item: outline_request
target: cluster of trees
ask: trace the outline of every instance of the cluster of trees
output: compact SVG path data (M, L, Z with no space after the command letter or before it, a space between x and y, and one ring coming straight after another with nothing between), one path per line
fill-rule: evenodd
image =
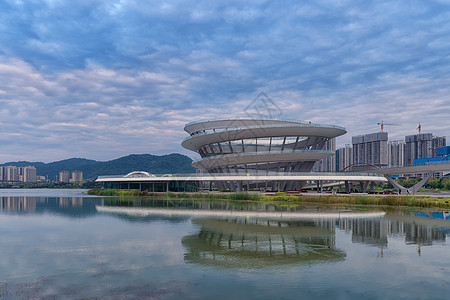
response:
M425 189L430 189L439 190L450 191L450 178L440 178L440 179L432 177L427 182L424 186ZM404 179L401 178L397 180L401 185L407 188L411 187L423 179L419 176L418 178L414 178Z
M441 179L434 178L430 178L426 184L425 183L425 188L434 189L436 189L450 191L450 178L439 178Z
M427 182L423 187L423 188L428 189L444 191L450 191L450 178L441 178L439 179L432 177ZM399 184L406 188L410 188L423 179L419 177L417 178L410 178L406 179L404 178L400 178L397 180ZM391 183L387 182L385 183L376 183L375 186L377 190L391 190L394 188Z

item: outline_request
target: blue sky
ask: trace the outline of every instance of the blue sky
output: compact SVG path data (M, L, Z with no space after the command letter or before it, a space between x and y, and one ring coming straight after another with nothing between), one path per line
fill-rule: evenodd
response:
M402 126L386 126L390 140L404 139L404 135L415 134L420 121L423 131L442 136L450 135L450 1L377 0L255 1L178 1L22 0L1 0L0 8L0 162L25 160L49 162L74 157L107 160L134 153L166 154L176 152L193 155L179 145L187 134L182 130L185 124L193 120L253 115L252 106L262 92L269 96L276 110L266 112L278 117L344 126L349 133L338 139L338 146L351 142L351 136L379 131L378 121Z

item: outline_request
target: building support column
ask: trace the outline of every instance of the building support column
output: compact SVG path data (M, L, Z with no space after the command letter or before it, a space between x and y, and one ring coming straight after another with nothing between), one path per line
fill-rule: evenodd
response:
M392 184L394 188L398 190L399 194L407 194L408 189L403 187L395 180L388 175L385 175L385 178Z
M430 172L426 173L422 180L412 187L411 190L413 195L418 192L421 187L432 177L433 173L431 170Z
M366 181L360 181L360 192L362 193L366 193L368 188L368 182Z

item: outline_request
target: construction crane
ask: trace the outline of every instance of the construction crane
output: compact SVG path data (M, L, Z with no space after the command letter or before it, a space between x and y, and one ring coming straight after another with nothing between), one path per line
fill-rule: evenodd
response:
M421 156L421 124L419 123L418 127L415 129L418 130L419 133L418 138L418 157L420 160Z
M383 119L382 121L377 123L377 125L381 125L381 131L382 133L384 129L384 125L389 125L398 126L402 126L398 124L394 124L384 123Z

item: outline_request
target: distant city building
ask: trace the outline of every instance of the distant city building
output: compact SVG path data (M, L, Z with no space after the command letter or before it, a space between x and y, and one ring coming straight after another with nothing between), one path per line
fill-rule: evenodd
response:
M69 182L70 180L70 175L69 171L62 170L60 171L59 172L59 182Z
M313 167L312 171L315 172L334 172L336 168L336 159L335 154L334 155L324 158L316 162ZM336 150L336 138L332 138L327 141L326 141L324 146L321 150L332 151L335 153Z
M72 177L71 181L74 182L82 182L83 180L83 173L82 171L78 171L76 170L72 172Z
M446 137L436 137L431 134L433 133L425 133L420 135L420 139L418 134L414 135L405 136L405 166L410 166L414 164L414 159L432 158L436 156L435 153L436 149L440 147L446 146Z
M433 138L432 144L433 152L433 157L434 157L438 156L437 151L438 148L442 148L446 146L446 137L440 137L436 136L434 137Z
M24 180L24 175L23 177L24 169L22 167L18 167L17 169L18 175L18 180L19 182L23 182Z
M19 167L22 178L21 182L22 181L26 183L33 183L37 182L37 178L36 169L34 166L28 166L20 168Z
M433 149L433 157L428 158L414 159L413 164L414 165L433 164L450 161L450 147L448 146L444 146L442 147L438 147ZM445 172L435 172L434 174L433 172L433 177L437 178L441 178L447 173ZM433 139L433 143L442 143L442 137L438 137L435 139ZM445 141L445 136L444 139Z
M4 181L9 182L19 182L19 175L18 168L15 166L6 166L5 168L4 166L5 174Z
M37 176L37 181L41 182L45 182L49 180L45 177L47 176Z
M405 142L400 140L396 141L394 141L388 142L388 166L391 167L403 167L404 165L405 151Z
M365 165L369 164L379 166L388 166L388 149L387 145L388 137L388 132L379 132L370 134L355 136L352 137L353 151L353 164L358 165Z
M436 155L437 157L441 157L450 155L450 146L445 146L441 147L438 147L436 150Z
M30 183L35 182L37 181L36 170L37 169L33 166L20 167L14 166L7 166L3 167L0 167L0 182L7 182L11 183L22 182Z
M353 164L353 152L352 148L350 144L346 144L345 147L337 149L336 152L336 171L339 172L348 168Z

